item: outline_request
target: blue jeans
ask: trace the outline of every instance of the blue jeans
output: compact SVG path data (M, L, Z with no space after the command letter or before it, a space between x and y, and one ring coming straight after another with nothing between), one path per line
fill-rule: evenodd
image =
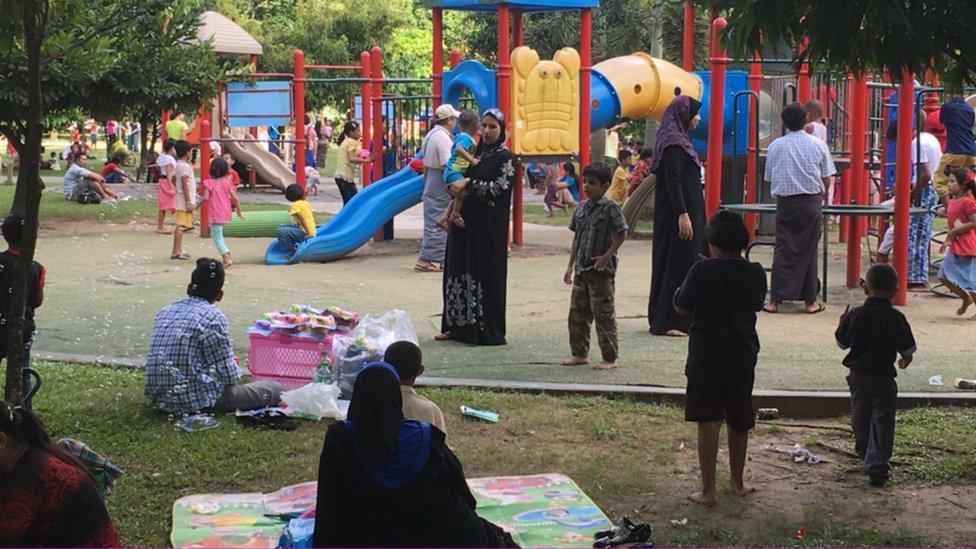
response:
M281 224L277 230L277 238L280 245L286 249L293 253L297 249L298 245L306 239L305 232L299 226L290 224Z

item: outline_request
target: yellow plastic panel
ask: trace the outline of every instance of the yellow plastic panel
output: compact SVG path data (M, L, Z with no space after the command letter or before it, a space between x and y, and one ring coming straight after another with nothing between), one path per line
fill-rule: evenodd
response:
M603 74L612 85L619 96L621 108L620 117L635 120L651 118L659 121L664 111L673 99L675 88L680 88L682 94L701 100L702 84L698 77L664 60L653 58L643 52L637 52L631 55L613 58L597 64L592 68Z
M517 155L554 156L565 156L579 154L579 80L580 58L578 52L571 48L564 48L555 53L553 60L540 60L536 51L526 46L520 46L511 53L512 70L512 149Z

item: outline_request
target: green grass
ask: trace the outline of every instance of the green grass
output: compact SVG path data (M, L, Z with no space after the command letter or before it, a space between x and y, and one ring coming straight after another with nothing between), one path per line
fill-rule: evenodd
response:
M445 411L451 445L463 463L467 476L562 472L572 477L610 517L625 515L652 522L658 545L863 546L889 545L912 546L936 544L939 540L894 525L890 513L904 510L881 503L888 496L861 490L849 499L825 488L826 498L808 492L829 481L812 470L803 474L814 483L798 492L785 508L763 505L763 491L747 501L721 490L719 508L710 511L686 504L683 497L694 485L694 426L682 421L682 410L672 406L641 404L626 400L487 392L465 389L421 389ZM56 436L69 436L82 440L117 463L126 471L109 500L109 510L126 545L167 546L173 500L193 493L268 491L314 478L326 424L303 422L295 432L273 432L242 428L226 415L216 429L190 434L173 429L174 418L149 410L142 394L143 373L97 367L38 363L45 381L34 406ZM933 439L972 461L975 410L913 410L899 416L900 443L928 429ZM972 481L972 476L953 479L955 465L934 460L929 467L898 469L923 482ZM496 425L461 418L457 411L461 404L500 411L501 421ZM687 526L672 526L667 519L688 517ZM803 524L807 537L796 541L793 534ZM720 487L726 483L724 467L719 467Z
M976 448L976 415L972 411L960 408L925 408L899 414L898 419L894 459L903 463L901 470L907 477L929 484L972 483L976 480L976 452L957 452L958 448Z
M545 210L543 205L539 204L525 204L523 208L524 214L524 222L552 226L568 227L572 214L572 209L567 212L557 211L550 218ZM654 223L650 220L639 220L637 223L637 230L651 232Z
M135 222L155 219L157 212L155 200L145 199L135 199L119 202L113 205L82 205L64 200L63 194L56 192L43 192L40 207L40 218L41 222L61 221ZM249 211L279 211L288 209L288 205L269 203L249 203L242 206L245 213ZM0 186L0 210L7 211L14 198L14 186ZM329 218L328 214L316 213L316 222L321 223Z

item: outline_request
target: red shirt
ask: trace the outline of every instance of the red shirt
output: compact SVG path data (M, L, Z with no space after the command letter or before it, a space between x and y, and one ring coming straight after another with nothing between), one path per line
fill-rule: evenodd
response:
M230 176L232 182L234 187L237 187L240 183L241 179L240 176L236 170L231 169L229 172Z
M18 461L12 473L0 479L0 546L120 547L118 534L97 492L96 486L87 472L45 451L31 448Z
M102 167L101 174L102 178L106 177L113 172L118 169L118 165L112 162L109 162Z
M970 222L970 216L976 214L976 200L968 196L964 196L957 199L950 199L947 206L948 228L951 230L963 224ZM976 256L976 228L956 237L950 242L949 249L955 256Z

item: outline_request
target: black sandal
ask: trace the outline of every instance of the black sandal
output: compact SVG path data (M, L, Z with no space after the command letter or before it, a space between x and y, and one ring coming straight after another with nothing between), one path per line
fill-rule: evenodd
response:
M237 422L246 427L261 427L273 430L293 431L297 429L298 425L297 421L282 413L277 411L267 411L254 415L242 415L236 416Z

